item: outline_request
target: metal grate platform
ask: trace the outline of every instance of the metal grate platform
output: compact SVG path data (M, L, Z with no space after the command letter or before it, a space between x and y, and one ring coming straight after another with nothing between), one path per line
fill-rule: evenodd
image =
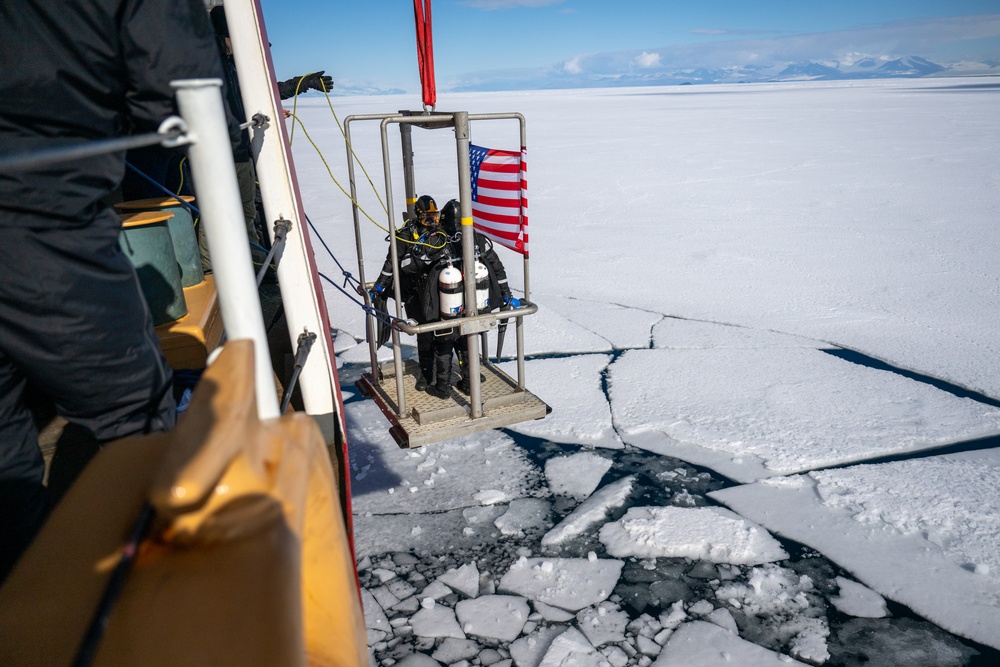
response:
M545 417L552 409L528 390L517 390L517 382L494 366L482 364L481 372L485 379L481 384L484 416L472 420L469 396L452 387L448 398L440 399L414 388L419 368L415 360L407 360L404 365L404 397L407 414L399 417L394 369L391 363L381 365L382 383L374 382L371 373L366 373L355 383L358 390L366 397L372 398L392 425L390 433L401 448L413 448L480 431L498 428Z

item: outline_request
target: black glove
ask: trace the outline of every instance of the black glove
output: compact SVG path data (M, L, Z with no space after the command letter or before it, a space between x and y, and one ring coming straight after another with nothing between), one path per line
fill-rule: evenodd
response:
M318 90L324 92L332 91L334 84L332 77L324 75L324 70L303 76L298 91L303 92L310 89Z

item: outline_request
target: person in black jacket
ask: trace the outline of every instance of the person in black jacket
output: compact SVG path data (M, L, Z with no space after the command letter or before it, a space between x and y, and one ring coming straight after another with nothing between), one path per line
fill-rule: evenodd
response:
M474 232L475 257L486 267L489 279L489 296L484 308L479 309L480 312L489 312L499 308L518 307L521 302L512 296L504 267L489 238L478 232ZM441 209L441 227L449 239L448 254L456 259L466 280L473 279L476 271L467 271L462 264L462 229L460 223L460 201L452 199ZM466 337L460 336L455 338L454 348L459 362L461 378L456 386L462 392L468 394L470 390L470 384L468 368L468 349Z
M437 309L437 274L434 270L446 252L447 240L439 226L439 212L433 198L424 194L414 203L414 217L396 232L401 297L405 306L407 316L422 324L436 321L440 318ZM416 389L434 394L442 393L435 390L435 359L446 347L450 362L451 340L444 335L431 332L417 335L418 364L421 371L416 380ZM393 293L393 269L390 249L379 277L374 284L372 301L375 309L386 312L386 299ZM384 344L388 338L388 328L381 325L378 346Z
M4 277L0 284L0 580L5 576L43 521L47 504L37 427L26 396L29 387L65 418L100 442L173 428L176 412L169 369L166 365L132 264L119 247L120 218L105 202L122 179L125 154L118 152L0 175L0 263ZM20 0L0 3L0 153L17 153L154 130L175 111L171 79L221 78L221 67L202 0Z
M218 51L223 64L224 80L224 94L230 109L239 124L245 123L247 119L237 74L226 16L222 4L210 9L210 18L215 32ZM234 158L249 241L257 245L262 241L256 226L257 214L256 197L257 193L256 174L252 156L249 130L243 130L240 135L239 147L234 148ZM284 100L311 89L329 91L333 88L333 79L320 71L307 75L293 78L277 84L280 99ZM202 233L200 240L204 268L210 268L210 261Z

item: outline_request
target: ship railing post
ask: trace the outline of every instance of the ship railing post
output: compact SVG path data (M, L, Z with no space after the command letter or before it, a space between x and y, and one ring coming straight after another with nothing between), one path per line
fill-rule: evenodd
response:
M254 343L256 392L258 417L263 420L275 418L280 415L266 334L256 283L222 97L222 81L218 79L191 79L171 82L177 94L178 106L193 139L188 155L193 178L197 185L199 208L212 263L223 321L228 339L251 339Z

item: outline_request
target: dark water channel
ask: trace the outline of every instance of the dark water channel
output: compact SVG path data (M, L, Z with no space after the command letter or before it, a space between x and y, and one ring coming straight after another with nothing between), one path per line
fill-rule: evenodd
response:
M791 655L789 627L795 627L798 618L822 619L830 631L825 644L831 657L822 664L828 667L995 667L1000 664L1000 652L945 631L902 605L886 599L888 614L882 618L855 618L839 611L830 600L841 592L836 578L856 579L848 572L809 547L773 534L790 557L773 565L812 582L807 591L798 591L805 604L792 615L780 610L771 615L728 607L743 639ZM686 609L698 603L725 606L716 594L721 583L747 584L754 570L752 566L724 565L682 558L628 559L611 598L634 620L661 616L682 600ZM540 544L541 536L577 508L577 500L554 495L546 527L525 530L522 536L497 536L497 541L470 553L452 553L447 556L406 553L381 554L371 558L376 568L390 568L417 590L450 569L474 561L485 579L499 577L523 554L585 559L591 551L599 557L609 557L595 527L548 553ZM607 484L633 474L636 480L627 503L609 513L608 521L618 521L630 507L659 506L695 507L720 505L708 497L708 493L738 484L712 471L666 456L628 447L622 450L602 449L588 450L613 462L603 479ZM549 459L581 452L583 448L523 435L504 429L540 471ZM1000 402L930 378L912 374L848 350L826 350L844 360L910 376L950 392L999 407ZM411 652L434 653L435 641L410 637L401 642L378 643L373 655L378 664L391 665ZM1000 437L950 446L947 451L963 451L1000 446ZM382 584L369 568L360 572L362 586L371 591ZM910 458L948 453L938 450L895 458ZM545 489L526 489L526 495L548 495ZM632 657L627 665L646 665ZM441 603L456 603L446 597ZM470 664L481 664L476 657Z
M911 667L995 667L1000 664L1000 651L951 634L913 612L907 607L887 599L888 616L881 619L857 619L840 612L828 599L838 594L837 576L854 580L854 576L809 547L774 534L790 558L775 564L811 578L815 595L811 595L809 614L821 614L829 625L828 649L832 657L823 664L829 667L894 667L902 664ZM633 474L637 480L628 502L609 515L609 521L619 520L631 506L673 506L691 507L719 505L706 494L738 484L714 472L673 458L629 447L623 450L598 449L593 451L613 462L604 480L615 480ZM721 568L712 563L679 558L657 558L655 568L637 559L629 559L615 592L621 598L623 607L635 618L644 613L656 616L680 598L687 602L717 599L712 581L718 580ZM767 618L755 618L732 610L742 638L788 654L788 647L782 645L780 634L768 627ZM543 470L547 459L579 452L580 447L563 445L506 431L524 450L532 461ZM560 546L561 557L586 557L589 551L607 556L594 530L572 542ZM573 500L561 499L554 502L552 521L557 524L577 505ZM751 568L740 566L722 567L724 576L743 581Z

